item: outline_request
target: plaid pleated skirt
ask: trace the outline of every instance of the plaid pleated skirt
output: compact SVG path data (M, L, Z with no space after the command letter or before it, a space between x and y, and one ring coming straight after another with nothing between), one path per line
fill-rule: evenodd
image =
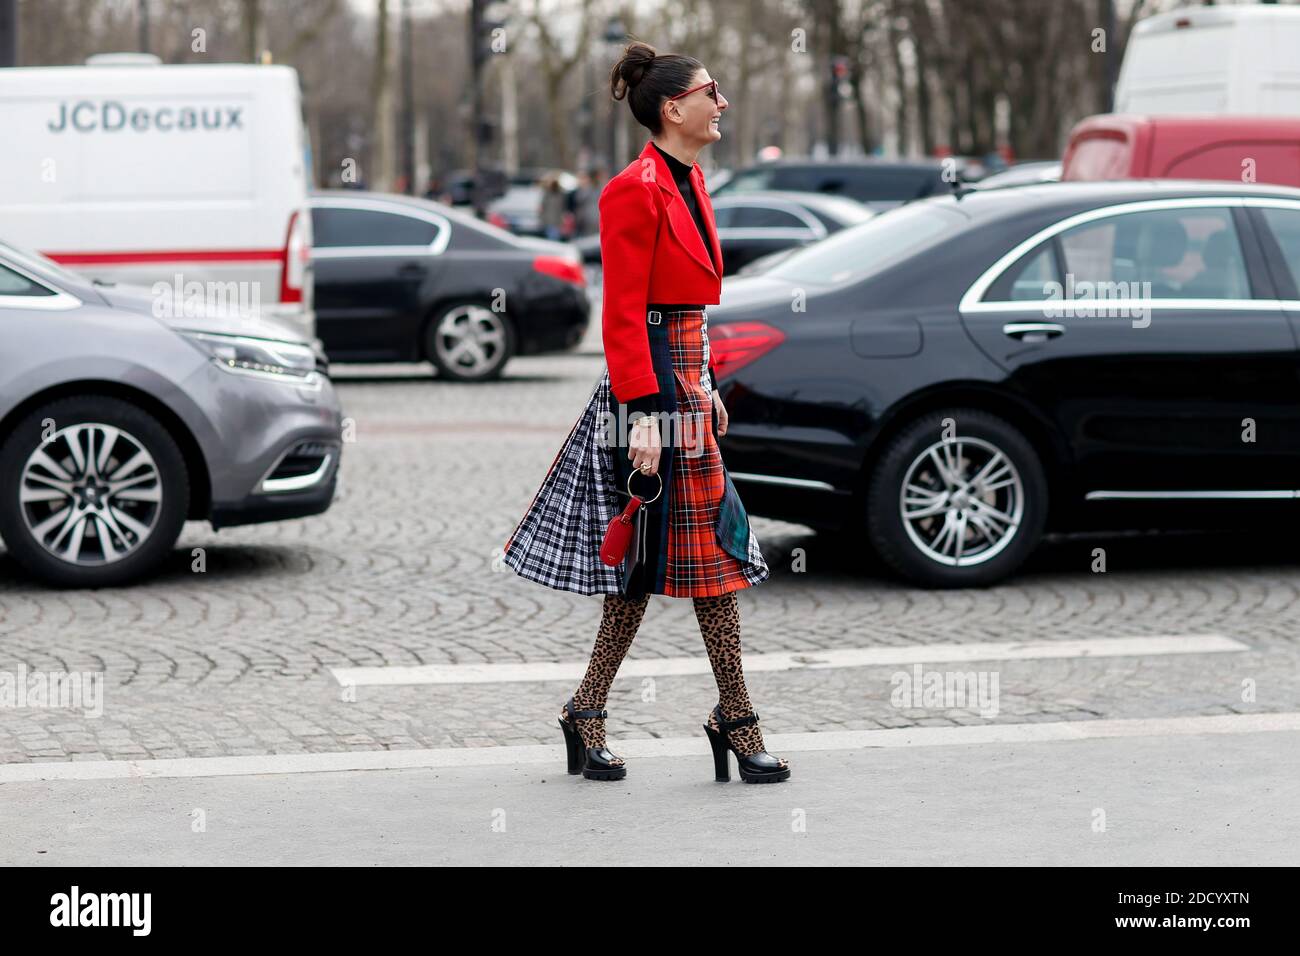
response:
M646 522L643 561L625 575L626 564L610 567L600 561L599 551L608 524L630 501L628 489L648 500L660 489L657 477L635 474L627 454L630 425L638 413L636 403L618 404L612 393L607 366L527 509L504 547L504 563L523 577L552 588L586 594L615 593L634 598L650 592L680 597L713 596L762 583L770 573L743 505L722 460L717 443L716 422L708 364L707 313L703 310L663 313L661 322L646 324L662 410L660 475L664 493L644 506Z

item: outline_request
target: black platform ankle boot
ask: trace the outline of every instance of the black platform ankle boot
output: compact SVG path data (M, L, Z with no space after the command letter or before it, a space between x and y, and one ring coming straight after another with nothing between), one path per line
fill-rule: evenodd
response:
M575 709L575 701L572 696L566 704L567 718L561 717L558 721L564 733L565 738L569 775L581 772L585 779L600 780L618 780L626 777L626 765L612 763L616 759L623 759L604 747L587 747L577 726L576 719L605 718L609 715L606 710L585 709L581 710Z
M724 719L720 702L713 711L720 729L715 731L707 723L703 725L712 747L715 766L715 779L719 782L729 782L730 777L728 752L735 753L741 778L745 783L763 783L784 781L790 777L790 767L781 765L778 758L764 750L748 756L742 756L736 751L729 738L729 732L737 728L758 724L757 712L732 720Z

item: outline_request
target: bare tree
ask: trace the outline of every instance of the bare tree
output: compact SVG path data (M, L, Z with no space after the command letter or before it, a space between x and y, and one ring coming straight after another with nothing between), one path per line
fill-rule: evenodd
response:
M550 121L551 145L554 157L554 165L569 167L573 159L568 133L573 111L564 100L563 89L566 80L578 73L577 67L587 55L592 31L591 0L580 0L580 23L578 36L572 52L566 55L551 27L554 10L542 11L540 0L533 0L528 22L537 32L541 50L539 65L542 75L547 111Z
M746 165L757 146L771 142L796 155L835 135L843 147L868 153L895 141L901 153L982 152L1006 146L1019 158L1058 156L1071 125L1106 105L1106 63L1121 57L1136 20L1187 0L1115 0L1116 23L1108 30L1102 0L709 0L518 0L514 8L525 28L513 30L509 54L517 76L538 78L516 89L520 165L572 165L582 117L576 106L584 95L603 99L609 111L591 111L611 126L615 166L626 160L635 124L624 103L611 103L593 79L607 76L612 48L599 41L611 16L661 50L695 55L719 80L731 104L725 136L704 162ZM365 159L366 178L376 187L391 188L395 173L396 116L390 27L392 0L150 0L150 45L167 63L255 61L263 50L298 70L320 179L333 181L344 159ZM469 62L464 36L464 6L418 5L414 29L416 123L427 132L428 155L439 172L469 164L474 138L446 133L459 128ZM135 49L138 35L136 0L19 0L20 64L77 64L93 53ZM846 56L851 103L839 100L829 57ZM498 109L500 70L485 75L485 111ZM795 29L809 40L805 53L791 47ZM1097 29L1107 30L1105 55L1094 50Z
M374 189L385 191L393 189L396 154L393 109L392 59L389 33L390 25L388 0L378 0L375 28L375 53L371 85L372 112L375 134L371 163L371 184Z

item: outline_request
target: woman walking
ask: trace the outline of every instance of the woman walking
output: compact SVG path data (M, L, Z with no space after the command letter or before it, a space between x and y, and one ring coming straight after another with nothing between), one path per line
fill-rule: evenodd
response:
M599 200L604 299L602 327L606 369L505 549L505 563L522 576L557 589L605 595L602 616L586 675L558 715L569 753L569 771L591 779L623 779L626 762L606 748L604 722L608 690L636 634L652 593L691 598L720 696L703 726L713 748L716 780L730 780L728 752L734 753L745 782L773 782L790 778L787 762L766 752L743 676L737 590L762 583L770 575L747 515L719 454L717 438L727 430L727 414L715 386L705 306L719 302L723 265L712 209L695 156L721 137L717 123L728 103L698 59L677 55L658 56L646 43L632 42L611 72L611 95L627 99L636 119L653 134L636 160L609 181ZM643 500L630 550L618 566L603 564L599 555L607 526L636 495Z

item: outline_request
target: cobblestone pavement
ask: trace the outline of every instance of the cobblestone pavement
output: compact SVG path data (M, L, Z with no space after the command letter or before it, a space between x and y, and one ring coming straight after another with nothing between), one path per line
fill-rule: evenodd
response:
M355 421L355 440L344 449L342 496L326 514L314 518L213 532L207 524L190 523L164 573L147 583L121 590L62 592L37 587L0 553L0 672L104 672L104 715L45 708L0 709L0 762L124 759L560 742L554 715L573 688L568 682L360 687L350 701L327 668L438 663L586 661L600 613L600 598L556 592L521 579L499 563L499 553L603 368L598 350L515 361L502 381L472 388L435 381L425 366L337 367L345 413ZM1256 539L1227 536L1106 538L1110 573L1089 572L1091 540L1048 544L1020 577L985 591L933 592L910 588L850 556L837 540L757 517L754 525L774 576L758 588L741 592L743 641L750 653L876 646L1219 633L1248 644L1248 652L1160 657L1081 658L952 666L958 670L997 669L1001 693L999 722L1300 710L1300 604L1294 553ZM974 710L900 709L890 703L892 666L750 673L751 695L769 733L985 722ZM717 692L709 674L616 682L609 700L609 738L697 735ZM632 658L704 655L689 601L658 596L651 601ZM203 549L207 570L192 571L193 549ZM806 556L806 571L790 569L796 548ZM1243 682L1254 682L1256 700L1243 703Z

